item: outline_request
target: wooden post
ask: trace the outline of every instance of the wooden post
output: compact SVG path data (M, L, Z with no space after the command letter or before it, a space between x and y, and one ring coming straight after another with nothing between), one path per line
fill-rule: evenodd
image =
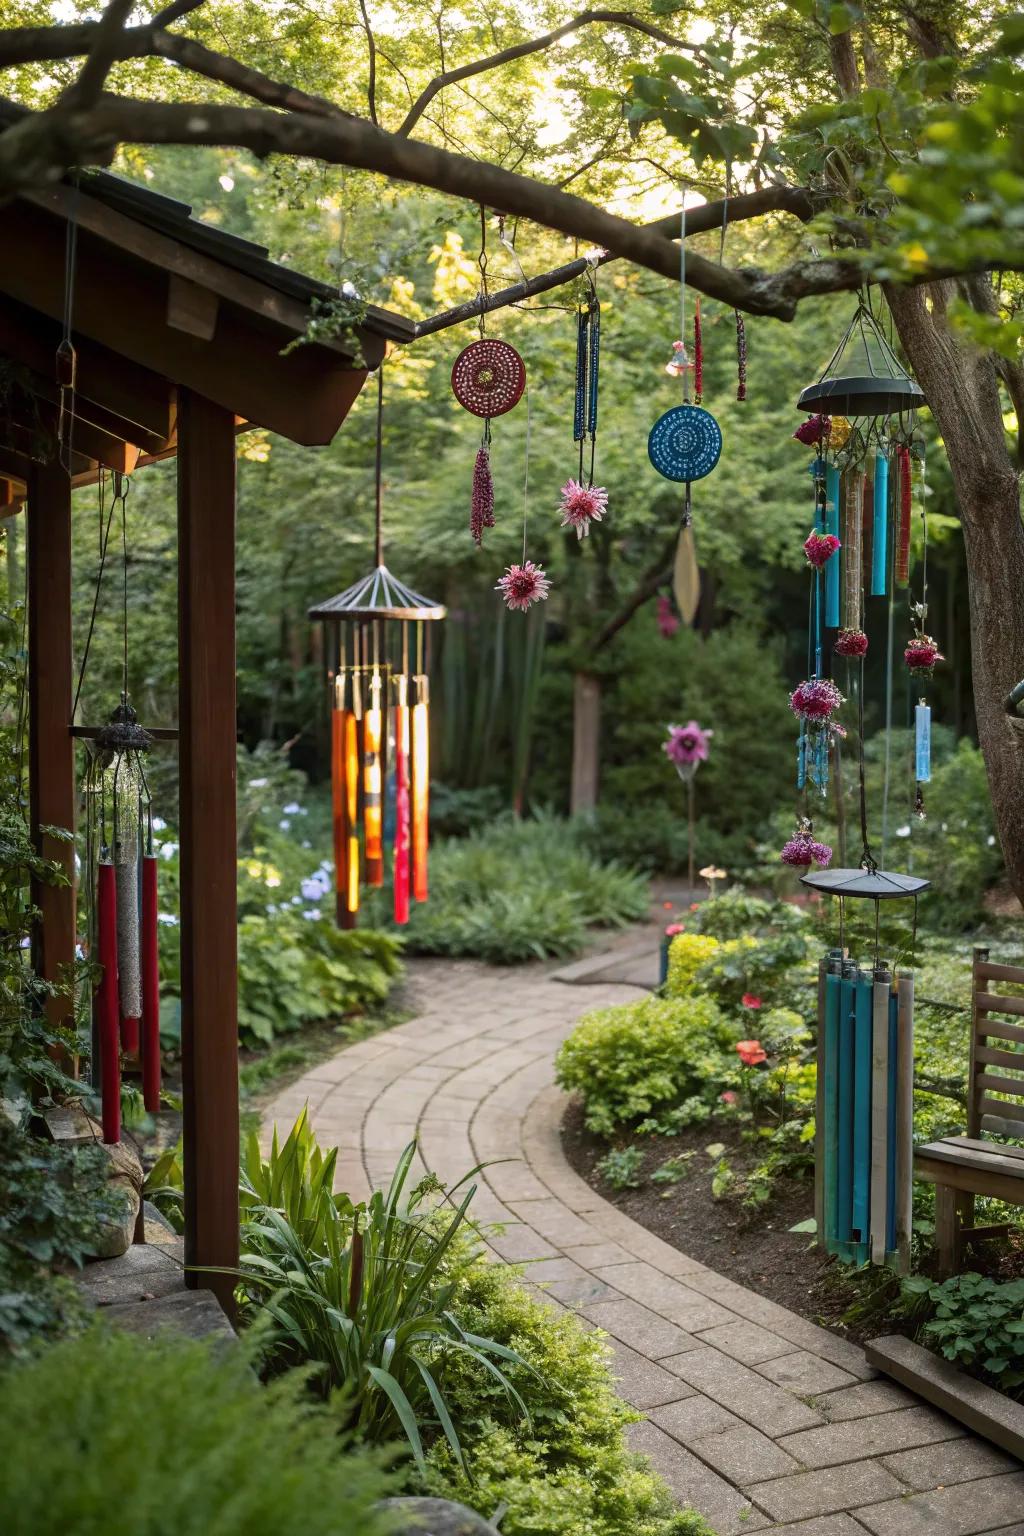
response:
M235 435L233 414L199 396L182 390L178 418L180 843L182 1058L186 1265L236 1268L239 1254L238 1193L239 1148L237 993L235 605ZM231 1275L192 1272L186 1274L189 1286L211 1288L230 1311L235 1280Z
M573 816L592 813L597 806L600 764L601 684L599 677L583 672L576 672L573 679L573 745L570 810Z
M58 886L33 882L32 899L42 913L33 944L33 964L46 981L71 980L75 958L76 914L73 844L45 834L39 829L48 825L74 832L76 803L74 745L70 730L72 705L71 494L69 475L59 463L32 465L28 487L27 541L30 825L35 846L42 855L62 865L69 884ZM51 1000L47 1010L54 1021L71 1021L75 1002L70 993Z

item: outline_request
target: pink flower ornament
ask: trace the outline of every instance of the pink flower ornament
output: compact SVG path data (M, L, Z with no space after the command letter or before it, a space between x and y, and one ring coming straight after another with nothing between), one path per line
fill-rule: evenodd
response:
M790 707L801 720L814 724L826 724L844 702L844 698L837 686L829 679L812 678L803 682L790 694Z
M561 489L561 499L562 527L573 527L580 541L588 534L591 522L601 521L608 504L608 492L601 487L587 486L571 479Z
M527 611L533 603L547 599L550 591L550 582L543 572L543 567L528 560L521 565L510 565L495 587L502 595L509 610Z
M703 729L695 720L691 720L685 726L671 725L669 729L668 738L663 744L663 750L676 767L681 769L694 768L701 762L707 760L709 753L709 741L714 732Z
M841 546L841 542L835 534L826 534L814 529L805 540L803 547L805 555L810 566L816 569L822 569Z

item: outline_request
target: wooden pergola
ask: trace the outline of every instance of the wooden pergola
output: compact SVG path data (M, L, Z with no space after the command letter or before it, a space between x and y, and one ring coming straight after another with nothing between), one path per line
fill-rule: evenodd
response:
M0 518L25 508L27 519L30 817L38 850L64 866L69 884L33 892L41 915L33 958L43 978L55 980L75 963L76 919L73 847L40 829L75 825L76 787L73 699L71 492L106 469L129 473L154 460L177 456L179 641L178 740L180 779L181 984L186 1264L230 1269L238 1263L237 941L236 936L235 475L236 433L251 423L308 446L330 443L389 341L410 341L416 328L400 316L369 308L353 340L308 342L283 355L288 343L305 335L315 301L336 297L336 291L268 259L266 251L191 217L189 208L105 173L21 197L7 206L0 278ZM68 451L58 452L59 391L55 362L68 320L78 364ZM231 1298L231 1277L191 1271L188 1280Z

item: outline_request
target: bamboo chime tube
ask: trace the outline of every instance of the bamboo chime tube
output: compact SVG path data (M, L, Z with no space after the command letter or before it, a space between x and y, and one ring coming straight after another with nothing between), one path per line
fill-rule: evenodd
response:
M153 1114L160 1109L161 1075L159 1020L160 1003L159 986L157 859L150 853L142 859L142 1013L141 1046L143 1090L145 1108Z
M396 691L395 714L395 780L396 788L393 863L393 905L394 919L397 924L406 924L409 919L410 837L410 807L409 762L410 740L407 674L400 674L395 680Z
M416 701L412 710L412 837L413 893L417 901L426 901L428 897L428 830L429 808L429 707L428 678L424 673L415 677Z
M114 863L117 910L118 989L119 999L121 1044L125 1051L133 1055L139 1051L139 1027L142 1008L140 954L139 908L139 874L137 860L130 855L122 857L128 851L119 845Z
M104 1143L112 1144L120 1141L120 1098L119 1017L117 965L117 891L114 864L100 861L97 877L97 942L99 963L102 968L102 977L97 994L98 1034L100 1061L101 1112Z
M863 470L849 469L843 477L843 597L842 624L845 629L859 630L861 626L862 573L862 535L865 477Z
M883 453L877 453L874 463L872 545L871 596L887 596L888 550L888 520L889 466L888 459Z

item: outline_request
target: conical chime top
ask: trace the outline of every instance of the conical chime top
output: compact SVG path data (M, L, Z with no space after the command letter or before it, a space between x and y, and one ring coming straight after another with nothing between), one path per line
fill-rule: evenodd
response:
M412 590L393 575L381 562L367 575L339 594L310 608L307 615L312 619L330 619L341 621L364 619L418 621L440 620L446 616L446 607Z
M833 896L871 899L904 899L917 896L930 887L930 881L907 874L861 868L817 870L801 877L801 882L811 888Z
M818 380L802 391L797 402L799 410L851 417L898 415L918 409L926 403L923 392L903 367L872 314L860 304L851 323Z

